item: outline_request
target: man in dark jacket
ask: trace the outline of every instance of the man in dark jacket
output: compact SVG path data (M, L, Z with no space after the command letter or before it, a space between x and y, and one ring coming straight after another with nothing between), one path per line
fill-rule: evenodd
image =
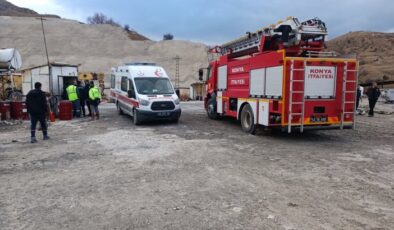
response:
M85 104L86 99L84 87L81 85L81 81L78 80L77 83L77 92L79 96L80 102L80 109L82 112L83 117L86 117Z
M378 99L380 95L380 91L378 87L376 82L373 82L372 85L372 87L368 89L367 94L369 102L369 117L373 117L374 115L374 108Z
M88 108L89 114L86 116L91 116L91 111L89 98L89 94L90 86L89 81L86 80L85 82L84 91L85 103Z
M46 115L48 111L48 107L45 93L41 89L41 83L36 81L35 85L35 89L30 91L27 95L26 97L26 101L27 111L29 113L31 121L31 143L36 143L37 141L35 135L37 122L39 121L40 122L43 134L43 139L48 141L49 137L47 131Z
M358 110L360 100L362 96L361 94L362 94L361 90L361 86L360 84L357 88L356 103L356 110Z

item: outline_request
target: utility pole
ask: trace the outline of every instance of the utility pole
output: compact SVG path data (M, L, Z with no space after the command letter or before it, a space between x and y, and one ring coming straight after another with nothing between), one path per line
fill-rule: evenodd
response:
M43 19L43 18L44 17L40 16L42 30L43 36L44 44L46 55L48 67L48 69L50 65L48 52L47 47L47 45L45 33L43 21L47 19Z
M46 56L48 68L49 87L49 90L52 95L53 93L53 82L51 70L49 56L47 46L47 44L45 32L43 20L47 20L40 16L41 25L43 37L44 44ZM57 107L56 96L51 96L49 100L51 110L55 112ZM55 114L57 114L56 111Z
M175 79L175 88L178 89L179 89L179 63L181 58L177 55L174 58L176 66Z
M41 26L43 37L44 45L46 56L48 68L49 85L49 89L51 93L53 93L52 80L52 76L51 72L49 56L47 46L47 44L45 32L43 20L47 20L40 16Z

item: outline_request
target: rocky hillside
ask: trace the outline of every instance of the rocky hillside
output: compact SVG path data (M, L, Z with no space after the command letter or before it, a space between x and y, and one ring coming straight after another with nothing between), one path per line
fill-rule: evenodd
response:
M121 28L109 25L90 25L71 20L52 18L47 18L44 22L44 26L46 34L49 57L50 61L63 62L74 64L81 64L80 71L97 72L102 72L109 74L112 67L128 62L139 61L151 61L163 66L167 71L170 76L174 79L175 71L175 62L174 58L177 54L181 57L180 64L180 87L189 87L191 83L198 81L198 68L207 66L206 45L199 43L195 43L187 41L164 41L156 42L147 40L145 41L136 41L130 40L128 33ZM46 59L42 32L40 20L26 17L18 17L0 16L0 47L16 47L21 53L23 64L23 68L44 64L46 63Z
M329 50L333 50L345 56L357 55L360 62L360 81L363 82L375 80L394 80L394 33L363 32L351 32L329 41L327 45Z
M46 15L41 15L34 11L30 9L26 8L19 7L5 0L0 0L0 16L12 16L27 17L31 17L42 16L49 17L60 18L60 17L56 15L52 15L44 14Z
M140 41L145 41L150 40L150 39L140 34L135 31L127 31L128 36L131 40Z
M0 0L0 15L5 16L36 16L40 15L36 12L27 8L23 8L16 6L13 4L5 0Z

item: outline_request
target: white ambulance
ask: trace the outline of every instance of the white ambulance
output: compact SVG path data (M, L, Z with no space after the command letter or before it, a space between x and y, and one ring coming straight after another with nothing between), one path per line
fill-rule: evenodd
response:
M177 122L181 114L180 101L167 74L163 68L152 63L129 63L112 69L111 82L110 98L116 105L119 114L127 114L133 117L134 124L138 125L145 121L154 120L169 120L175 122Z

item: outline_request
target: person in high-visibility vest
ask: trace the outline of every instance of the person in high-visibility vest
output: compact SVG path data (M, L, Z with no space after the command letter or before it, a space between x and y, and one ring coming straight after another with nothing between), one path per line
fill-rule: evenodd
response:
M89 98L91 109L91 117L94 121L95 118L99 119L99 113L98 106L101 100L101 94L99 89L95 86L93 81L91 81L90 84L89 94Z
M76 117L80 117L80 102L77 87L75 84L75 82L71 83L66 89L67 94L68 98L68 100L72 102L73 106L73 116Z

